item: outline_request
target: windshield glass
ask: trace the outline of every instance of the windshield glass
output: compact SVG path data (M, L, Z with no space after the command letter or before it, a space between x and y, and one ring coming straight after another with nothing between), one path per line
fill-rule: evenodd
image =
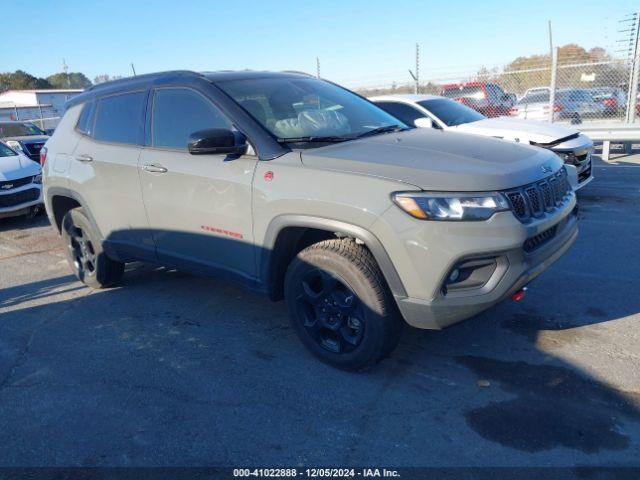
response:
M0 123L0 137L27 136L38 136L43 135L45 133L32 123L16 123L12 122L10 123Z
M368 133L383 133L388 128L395 126L407 128L403 123L383 110L352 93L333 84L312 78L284 77L220 81L217 85L236 101L266 129L280 141L293 141L293 139L310 140L325 138L334 140L349 140Z
M430 111L435 116L448 126L455 126L480 120L487 118L474 110L460 103L447 99L435 99L420 101L418 104Z
M14 156L18 154L2 143L0 143L0 157Z

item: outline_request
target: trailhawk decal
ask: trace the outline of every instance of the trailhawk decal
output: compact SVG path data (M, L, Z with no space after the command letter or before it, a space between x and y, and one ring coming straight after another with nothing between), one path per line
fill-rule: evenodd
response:
M203 225L202 224L201 229L208 232L228 236L239 239L243 239L243 235L240 233L227 230L211 226Z

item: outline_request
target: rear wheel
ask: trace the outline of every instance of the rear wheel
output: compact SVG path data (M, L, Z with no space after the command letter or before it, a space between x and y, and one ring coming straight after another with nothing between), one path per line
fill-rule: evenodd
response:
M124 263L113 260L106 256L102 248L102 244L97 233L82 208L75 208L64 214L61 231L67 259L73 271L80 281L93 288L104 288L112 285L120 280L124 271Z
M352 369L363 369L377 362L393 350L397 344L403 324L380 270L370 252L365 248L348 239L322 241L301 251L289 266L285 280L285 295L294 329L307 348L323 361L339 368Z

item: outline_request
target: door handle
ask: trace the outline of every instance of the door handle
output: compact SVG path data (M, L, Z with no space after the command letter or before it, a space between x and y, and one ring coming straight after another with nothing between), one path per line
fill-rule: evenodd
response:
M93 160L93 159L90 155L84 154L83 154L75 157L76 160L80 162L85 163L92 162Z
M145 171L155 173L166 173L168 169L160 165L154 164L146 164L141 168Z

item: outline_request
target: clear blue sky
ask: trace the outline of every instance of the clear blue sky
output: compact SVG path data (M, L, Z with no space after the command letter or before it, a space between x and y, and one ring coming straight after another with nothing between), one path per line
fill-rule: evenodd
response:
M613 50L620 26L617 22L626 14L640 9L638 1L624 0L442 1L367 0L264 1L162 0L152 1L0 0L3 16L11 19L0 32L0 71L25 70L37 76L46 76L60 71L63 57L72 71L81 71L91 78L102 73L130 76L130 62L134 63L138 73L182 68L197 70L237 69L301 70L315 72L315 56L320 58L322 76L352 86L408 80L406 70L414 65L414 43L421 44L421 74L425 78L507 62L518 56L548 52L547 20L552 20L555 44L577 43L587 48L600 46Z

